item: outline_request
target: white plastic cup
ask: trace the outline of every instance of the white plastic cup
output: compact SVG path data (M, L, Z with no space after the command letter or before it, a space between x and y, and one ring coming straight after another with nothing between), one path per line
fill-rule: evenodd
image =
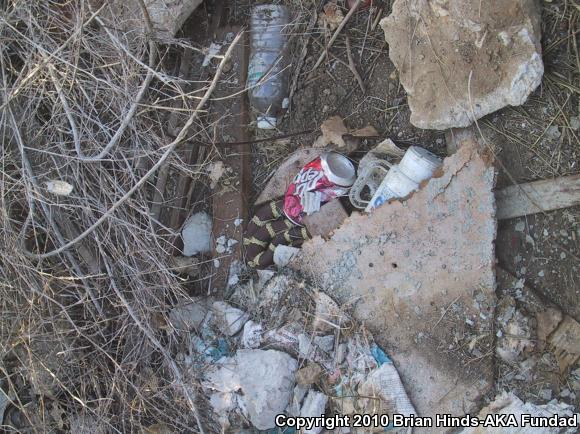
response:
M424 181L431 178L435 172L441 165L441 160L436 156L427 150L417 146L411 146L404 155L398 166L401 172L414 181L419 184Z

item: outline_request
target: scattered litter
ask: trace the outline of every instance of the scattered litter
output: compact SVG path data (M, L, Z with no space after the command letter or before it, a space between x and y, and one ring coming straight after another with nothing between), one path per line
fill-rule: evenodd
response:
M290 23L290 12L287 7L280 5L269 5L265 4L252 7L250 40L251 50L248 71L248 77L247 81L249 98L252 107L257 113L257 129L275 129L284 111L284 105L287 94L280 89L286 89L291 69L287 67L289 57L286 53L288 49L288 36L285 32L285 27Z
M212 311L215 315L218 326L223 333L228 336L232 336L239 332L247 321L249 320L249 315L241 310L221 301L215 301L212 306Z
M408 397L398 374L394 366L391 362L383 363L383 364L371 372L363 383L359 385L358 392L360 396L368 397L370 399L363 399L363 413L378 414L401 414L405 416L416 415L415 409Z
M207 52L204 58L202 63L202 67L208 67L212 59L218 55L222 47L222 44L220 44L212 42L208 48L207 47ZM210 187L213 189L216 185L214 183L214 187ZM223 162L220 162L222 165L223 166ZM219 175L216 180L219 179ZM210 177L211 179L211 175L210 173Z
M262 325L250 320L251 321L246 322L244 326L241 342L243 348L250 349L255 349L259 347L261 343L263 331Z
M300 416L310 418L319 417L325 413L326 405L328 401L328 397L324 393L317 392L311 389L304 398L304 402L300 411ZM305 434L318 434L322 431L323 427L315 427L311 429L307 429L302 432Z
M243 219L238 218L234 220L234 225L235 227L239 227L243 222Z
M319 205L335 198L346 195L356 178L356 171L354 166L348 158L336 152L324 152L317 158L305 165L293 180L285 194L283 210L288 219L297 224L301 224L307 213L303 204L305 198L317 192L315 199ZM310 204L310 210L314 209L314 204Z
M193 214L184 224L182 231L183 245L184 243L183 254L185 256L192 256L199 253L206 253L211 251L211 242L212 220L208 214L204 212L198 212L200 213Z
M496 397L494 401L480 411L478 417L482 420L491 415L504 415L515 418L516 426L513 427L505 426L501 428L501 432L507 434L517 434L536 433L543 434L572 433L576 432L576 428L565 429L557 427L541 427L535 428L523 427L519 424L523 416L531 417L548 418L556 414L562 418L569 418L574 416L574 407L570 405L553 400L545 405L538 405L528 402L525 403L512 393L504 392ZM475 428L467 428L461 431L461 434L481 434L489 432L489 428L481 427Z
M275 426L275 417L286 409L292 397L295 382L294 378L298 365L297 361L287 354L279 351L271 350L238 350L235 356L215 367L206 374L206 380L204 386L218 392L229 394L235 394L240 407L240 411L248 417L253 426L259 429L268 429ZM216 412L222 411L214 408Z
M73 185L67 182L59 180L54 180L46 182L46 187L49 193L54 194L60 196L67 196L71 194L73 190Z
M365 210L369 212L391 199L398 198L403 198L419 188L421 183L431 178L441 165L441 160L433 154L423 148L416 146L411 146L407 151L398 165L389 165L390 169L385 171L385 175L382 181L374 193ZM384 170L382 163L376 163L369 166L369 174L375 168ZM362 184L367 185L366 179Z

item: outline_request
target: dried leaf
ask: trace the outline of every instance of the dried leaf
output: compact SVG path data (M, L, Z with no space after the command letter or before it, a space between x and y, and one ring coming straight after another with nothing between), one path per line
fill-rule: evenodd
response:
M392 140L387 138L377 145L372 151L374 153L390 155L396 157L402 157L405 152L395 144Z
M346 144L342 136L350 133L339 116L334 116L324 121L321 126L322 136L316 140L313 146L316 147L324 147L332 143L336 145L340 148L346 147Z
M350 134L356 137L377 137L379 134L376 129L372 126L369 125L351 132L350 133Z
M320 25L324 26L331 30L335 30L344 19L344 15L342 11L335 1L331 1L324 6L322 12L320 13L319 20Z

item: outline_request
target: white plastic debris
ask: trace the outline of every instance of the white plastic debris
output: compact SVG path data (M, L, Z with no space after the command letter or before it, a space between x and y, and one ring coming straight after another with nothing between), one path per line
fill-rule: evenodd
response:
M49 193L54 194L60 196L67 196L71 194L73 190L73 185L67 182L59 180L53 180L46 182L46 187Z
M529 418L535 417L548 418L557 414L561 418L567 418L574 417L574 406L553 400L545 405L536 405L529 402L525 403L512 393L504 392L486 407L482 409L478 415L480 419L485 421L487 416L491 418L497 415L506 415L515 419L517 426L505 426L501 429L501 433L506 434L539 434L572 433L577 432L577 428L539 427L522 426L521 423L523 415ZM465 428L460 434L476 434L489 432L489 428L483 428Z
M215 301L212 306L212 311L215 315L217 325L223 333L229 336L232 336L239 332L244 325L249 319L249 315L245 312L232 306L227 303L220 301Z
M250 349L255 349L259 347L262 339L262 335L263 331L262 325L250 320L245 323L241 341L243 348Z
M289 246L282 245L278 245L275 249L273 257L274 263L280 268L286 267L292 259L301 249Z
M206 253L211 251L211 239L212 221L210 216L204 212L198 212L200 213L193 214L185 223L182 230L182 236L184 245L183 252L184 256L192 256L199 253Z
M287 354L279 351L271 350L239 350L234 357L228 359L221 365L208 372L204 386L223 393L237 393L239 405L254 427L260 430L269 429L275 426L275 417L287 408L293 393L294 385L294 376L298 366L297 361ZM223 399L218 402L223 404Z
M416 414L414 407L409 399L401 381L398 372L392 363L383 363L382 365L371 372L363 383L359 384L358 391L360 396L381 398L380 400L374 399L369 399L365 409L365 413L378 414L382 413L383 406L388 405L393 413L400 414L408 416Z
M218 55L221 49L222 45L217 43L212 42L207 50L207 53L204 58L202 65L202 67L207 67L210 63L212 59Z
M318 392L311 389L306 396L300 412L300 417L306 417L310 418L315 417L319 417L325 413L326 405L328 401L328 397L322 393ZM307 429L302 432L305 434L318 434L322 431L323 427L316 427L311 429Z

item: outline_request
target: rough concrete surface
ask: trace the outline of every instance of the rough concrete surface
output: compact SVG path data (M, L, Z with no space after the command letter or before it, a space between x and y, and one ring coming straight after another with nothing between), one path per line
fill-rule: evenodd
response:
M143 2L147 10L148 16L155 32L155 36L162 39L174 37L183 24L192 13L202 2L202 0L144 0ZM111 2L104 10L104 16L110 14L112 19L117 23L119 27L127 31L147 31L145 24L145 18L138 0L128 0L123 2ZM97 0L92 0L95 9L99 7L101 2Z
M318 236L304 244L302 253L292 262L293 267L312 277L316 284L343 303L352 304L355 318L365 323L394 361L413 404L420 415L443 413L461 415L474 409L474 403L492 382L491 357L493 353L492 325L495 302L495 257L493 244L496 233L495 206L493 192L495 173L490 161L476 151L477 143L460 147L456 154L445 160L441 176L430 181L405 201L385 204L370 215L353 214L326 242Z
M417 127L443 130L448 128L469 126L476 119L509 105L521 105L540 84L544 70L541 54L540 15L534 0L501 0L483 3L479 0L397 0L393 5L393 13L380 22L389 46L389 55L399 72L400 80L408 94L408 101L412 112L410 122Z

